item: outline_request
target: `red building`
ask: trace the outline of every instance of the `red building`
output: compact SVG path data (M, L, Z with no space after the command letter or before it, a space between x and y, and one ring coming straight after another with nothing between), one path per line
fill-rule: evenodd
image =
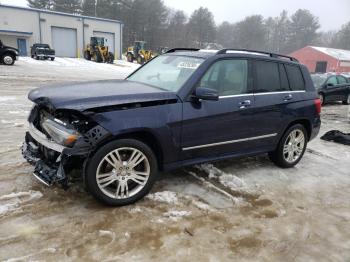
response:
M310 72L315 73L335 72L339 73L344 72L350 72L350 51L348 50L335 49L331 48L319 47L311 46L307 46L294 52L288 55L296 58L303 64L307 66Z

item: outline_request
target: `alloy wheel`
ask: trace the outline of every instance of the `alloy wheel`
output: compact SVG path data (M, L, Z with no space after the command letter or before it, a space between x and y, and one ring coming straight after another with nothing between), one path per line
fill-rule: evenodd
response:
M143 189L149 179L150 173L150 164L145 154L136 148L128 147L124 147L113 150L104 157L99 164L96 173L96 181L99 188L104 194L113 199L126 199L132 197Z
M304 134L301 130L297 129L294 129L288 136L284 144L283 151L283 156L285 160L289 163L292 163L298 160L302 154L305 146L305 138Z
M9 65L11 65L13 62L13 57L12 57L8 55L4 56L3 60L4 64Z

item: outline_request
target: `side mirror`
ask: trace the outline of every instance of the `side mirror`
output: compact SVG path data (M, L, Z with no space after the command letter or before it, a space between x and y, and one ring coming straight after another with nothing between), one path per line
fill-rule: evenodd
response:
M327 83L326 86L327 88L332 87L335 85L332 83Z
M213 89L202 87L197 87L195 91L195 98L205 100L217 101L219 100L219 96L218 91Z

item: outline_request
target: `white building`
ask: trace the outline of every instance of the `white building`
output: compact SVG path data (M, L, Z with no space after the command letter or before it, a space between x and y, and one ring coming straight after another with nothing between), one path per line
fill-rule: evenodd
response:
M0 39L6 45L19 49L20 55L25 56L30 55L30 47L35 43L46 43L56 50L56 56L61 57L82 57L84 48L90 41L90 37L95 36L105 37L106 44L115 55L116 59L120 59L122 55L122 35L123 23L119 21L99 18L76 15L58 12L21 7L4 5L0 5Z

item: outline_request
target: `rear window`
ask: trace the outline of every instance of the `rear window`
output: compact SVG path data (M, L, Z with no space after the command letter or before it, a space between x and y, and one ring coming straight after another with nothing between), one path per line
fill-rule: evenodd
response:
M305 90L305 86L304 79L302 75L302 73L299 67L298 66L286 65L285 66L288 76L290 87L290 89L294 91Z
M262 61L255 61L256 80L255 91L255 92L259 93L266 92L271 92L284 91L281 87L280 81L279 70L278 64L274 62Z

